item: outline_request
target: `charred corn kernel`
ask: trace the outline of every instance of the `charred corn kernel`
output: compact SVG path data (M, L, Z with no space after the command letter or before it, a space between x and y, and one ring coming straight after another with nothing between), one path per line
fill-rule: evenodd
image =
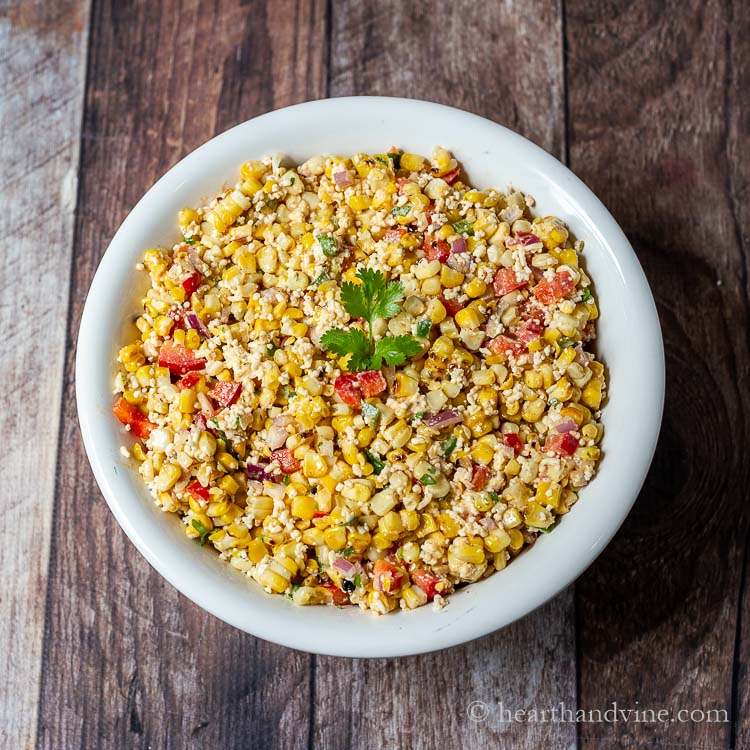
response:
M484 281L474 277L466 286L464 290L467 295L471 298L480 298L485 292L487 287Z
M410 398L417 394L419 385L417 380L410 376L402 372L398 372L395 377L395 383L394 396L398 398Z
M345 527L328 528L324 531L323 536L326 545L336 552L345 548L347 541L347 537Z
M438 515L438 526L441 532L448 538L454 538L459 535L460 525L456 518L455 518L448 513L442 513Z
M291 514L293 517L305 520L311 520L317 511L317 502L310 496L303 495L301 496L297 496L292 499L290 510Z
M600 455L600 449L595 446L585 446L578 449L577 448L576 455L585 460L595 461L599 459Z
M181 476L181 469L177 465L169 463L165 463L161 468L156 479L156 489L160 492L164 492L170 490L175 484Z
M239 485L235 479L230 475L227 474L220 479L217 485L229 495L234 495L239 489Z
M494 503L491 497L487 494L482 494L475 497L473 501L473 505L478 512L485 512L489 511L492 507Z
M304 454L303 463L303 472L306 477L311 478L319 478L325 476L328 472L328 466L324 458L315 451L309 450Z
M401 168L409 172L417 172L421 170L425 163L424 157L411 153L405 153L401 155L400 164Z
M223 451L216 454L216 459L219 465L227 472L233 472L237 471L239 465L237 459L229 453Z
M598 432L597 427L593 424L587 424L581 428L581 432L584 438L588 440L594 440L598 437Z
M546 406L545 400L538 398L532 401L525 401L521 410L521 416L524 421L531 423L538 421L544 413Z
M460 286L464 280L464 274L451 268L447 265L443 265L440 274L440 281L443 287L448 288L452 288Z
M582 392L581 398L585 405L593 409L598 409L601 405L603 385L601 380L597 379L592 379L584 388Z
M477 442L471 450L471 458L477 463L486 466L494 459L494 450L488 443Z
M467 538L457 538L451 545L450 551L455 557L464 562L476 565L480 565L485 562L485 552L483 544L480 538L476 538L478 541L471 541Z
M538 485L535 497L535 501L540 505L551 505L555 510L559 510L560 500L561 486L556 482L540 481Z
M482 313L475 309L470 307L466 307L458 311L455 315L455 321L461 328L473 330L478 328L486 319Z
M422 514L420 517L420 523L416 532L417 536L421 538L436 531L437 531L437 525L434 517L430 514Z
M508 529L516 528L522 524L523 520L517 508L508 508L503 514L502 519L504 527Z
M401 597L407 609L415 609L426 604L428 600L427 594L418 587L407 587L401 591Z
M385 440L394 448L400 448L408 442L412 434L412 429L405 420L400 419L384 430L382 434Z

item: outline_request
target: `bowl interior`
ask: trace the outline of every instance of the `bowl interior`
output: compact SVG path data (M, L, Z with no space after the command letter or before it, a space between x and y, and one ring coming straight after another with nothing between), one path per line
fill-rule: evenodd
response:
M597 198L561 163L522 137L482 118L439 105L409 100L362 97L313 102L273 112L237 126L194 151L153 186L126 219L105 254L88 295L79 335L77 359L77 400L84 443L98 483L118 522L152 565L187 597L232 625L277 643L313 652L352 656L391 656L431 651L482 636L526 614L571 583L601 551L624 519L640 489L654 451L661 418L664 387L663 351L657 315L645 277L624 234ZM551 535L546 535L499 574L459 590L440 613L430 607L378 617L363 612L327 607L296 608L284 597L267 595L253 582L186 537L176 519L156 509L135 470L118 452L129 437L111 417L113 361L131 323L147 280L134 269L144 249L160 244L170 246L179 238L175 216L179 209L201 203L224 185L235 182L241 162L277 151L296 163L316 154L379 153L393 145L427 155L436 144L452 150L476 187L518 188L535 196L537 213L560 215L577 238L585 240L584 264L593 281L600 307L597 348L609 371L609 398L604 411L603 460L596 478L581 492L579 501Z

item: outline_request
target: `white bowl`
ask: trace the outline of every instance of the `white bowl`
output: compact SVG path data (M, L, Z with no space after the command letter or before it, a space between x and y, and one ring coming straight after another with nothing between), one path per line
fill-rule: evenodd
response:
M76 366L78 411L85 447L99 485L115 517L135 545L158 572L195 603L230 624L261 638L309 652L356 657L384 657L421 653L456 645L492 632L527 614L569 585L599 555L626 517L643 483L655 449L661 419L664 393L664 358L658 318L648 284L630 244L608 211L590 190L560 162L524 138L484 118L433 103L395 98L359 97L310 102L263 115L238 126L209 141L177 164L148 191L120 227L104 256L89 291L79 333ZM146 248L161 244L170 246L179 239L175 213L214 195L223 185L235 183L241 162L280 151L298 163L315 154L377 153L393 145L428 155L436 144L450 149L467 170L471 184L480 187L516 187L535 196L539 213L559 215L585 244L584 258L601 306L597 348L609 371L609 397L604 410L604 455L597 475L553 534L543 536L505 570L455 593L441 612L428 607L378 617L354 608L296 607L285 597L265 594L258 585L186 537L176 518L155 508L135 468L118 451L128 436L111 415L114 359L137 309L137 294L146 283L134 267Z

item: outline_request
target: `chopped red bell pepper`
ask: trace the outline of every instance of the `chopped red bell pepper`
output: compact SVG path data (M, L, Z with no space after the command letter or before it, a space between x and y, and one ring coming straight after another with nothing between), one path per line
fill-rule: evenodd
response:
M186 279L182 281L182 286L185 291L187 296L190 296L200 286L202 278L200 274L196 272L190 274Z
M375 560L373 571L373 586L375 590L381 591L387 593L392 593L397 591L401 588L405 573L403 570L382 559Z
M564 271L560 271L551 279L543 279L534 287L533 292L536 297L542 304L547 305L554 303L567 296L576 289L575 282L570 274Z
M450 185L454 183L457 179L460 173L460 168L458 167L445 174L440 178Z
M517 289L522 288L528 284L528 281L519 279L512 268L502 268L497 271L493 280L493 288L497 297L501 297Z
M578 447L579 443L578 439L570 433L559 433L549 435L545 441L544 452L550 452L569 457L573 455Z
M159 366L167 367L173 375L183 376L189 372L204 369L206 363L205 359L197 357L192 350L183 345L178 344L171 340L166 340L160 349L158 360Z
M524 323L514 332L517 339L527 345L541 334L544 329L544 325L542 321L537 318L531 318Z
M428 233L425 236L422 247L426 256L429 261L438 260L443 263L447 260L451 252L451 246L446 240L436 239L434 235Z
M357 375L353 374L342 374L335 379L334 386L335 390L340 399L345 403L353 407L358 407L361 402L361 393L359 381Z
M320 582L320 586L330 591L332 595L333 603L336 606L343 606L351 604L349 595L336 586L332 581Z
M203 376L198 372L190 372L177 381L176 385L180 390L191 389L195 387L201 378Z
M526 346L521 342L502 334L489 341L489 348L492 353L518 356L522 354L526 351Z
M473 490L481 490L485 488L491 476L491 472L486 466L480 465L474 465L472 473L471 483Z
M384 239L391 242L398 242L404 235L408 233L408 230L402 227L397 228L391 228L387 230L384 234Z
M510 432L502 435L503 444L513 449L515 456L519 455L523 449L523 444L520 437L517 433Z
M428 601L432 601L436 595L440 593L444 588L443 580L435 574L423 569L415 569L410 572L413 583L421 589L427 596Z
M439 298L446 310L447 314L453 317L461 310L465 307L465 303L454 297L448 298L440 294Z
M170 330L170 333L176 330L185 330L184 316L181 308L171 308L167 313L167 317L171 318L174 322L174 324Z
M148 438L152 430L156 427L135 405L131 404L121 396L114 405L112 410L115 417L124 425L129 426L131 431L139 438L144 440Z
M241 392L242 388L242 384L232 381L218 381L208 392L208 396L218 402L222 407L227 408L236 402Z
M358 373L357 378L361 393L363 398L369 398L385 391L387 387L387 383L381 371L377 370L371 370Z
M209 488L202 485L198 480L194 480L187 485L185 489L198 501L207 502L210 496Z
M290 474L294 473L300 469L302 465L301 461L295 458L292 452L289 449L284 448L273 451L270 457L271 462L275 461L279 463L281 470L284 474Z
M315 511L313 515L313 519L328 516L330 512L326 511Z
M208 427L207 420L204 414L199 412L194 415L194 422L196 426L198 426L201 431L207 431L212 432L212 430Z

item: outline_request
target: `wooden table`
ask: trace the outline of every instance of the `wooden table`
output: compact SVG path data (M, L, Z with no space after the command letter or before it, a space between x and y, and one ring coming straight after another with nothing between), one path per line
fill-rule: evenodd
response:
M4 748L544 748L750 748L750 589L748 585L750 394L748 339L750 152L750 4L737 0L469 2L205 1L6 0L0 6L0 151L2 170L0 325L6 343L0 373L5 396L0 423L6 454L0 465L3 518L0 675L0 745ZM159 175L210 136L262 112L304 100L350 94L387 94L431 99L477 112L522 133L570 165L608 205L632 241L657 297L667 352L668 394L661 440L647 483L623 530L577 585L516 625L464 647L416 658L365 661L310 656L263 642L222 624L179 595L155 573L126 539L100 496L81 446L74 401L74 350L82 306L97 263L121 220ZM687 721L615 722L509 721L503 710L606 709L615 701L623 709L724 712Z

